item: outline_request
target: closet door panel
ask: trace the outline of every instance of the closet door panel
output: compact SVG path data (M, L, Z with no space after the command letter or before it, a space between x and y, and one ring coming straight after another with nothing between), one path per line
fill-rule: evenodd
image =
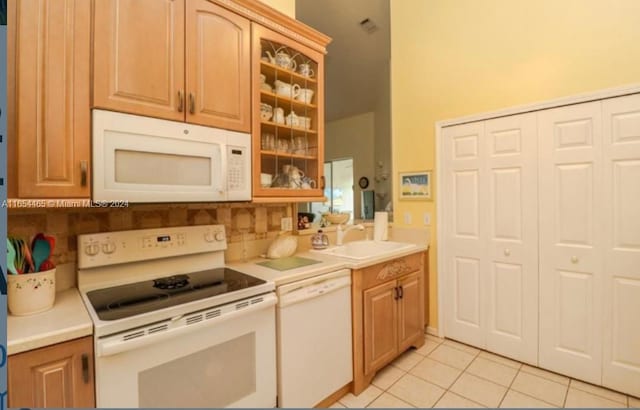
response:
M603 358L603 384L608 387L640 397L640 321L638 317L640 308L640 95L633 95L603 101L604 181L604 240L605 261L604 268L604 335Z
M488 280L484 281L487 311L487 349L508 357L536 365L537 363L538 315L537 185L537 137L536 113L529 113L485 121L485 157L484 166L486 178L481 185L481 189L488 192L488 198L483 204L487 209L487 225L486 236L482 239L487 242L489 259Z
M602 141L601 102L594 102L540 111L538 115L539 169L539 227L540 327L539 366L597 384L601 383L602 321L602 243L600 211L602 207Z
M481 185L484 177L482 164L484 123L472 123L443 129L445 154L444 169L446 184L451 188L444 191L446 207L449 211L445 223L446 237L445 241L446 251L444 274L446 298L445 302L445 332L448 337L483 348L486 344L485 329L484 290L482 285L486 280L487 275L486 264L485 218L482 205L486 196L486 191Z

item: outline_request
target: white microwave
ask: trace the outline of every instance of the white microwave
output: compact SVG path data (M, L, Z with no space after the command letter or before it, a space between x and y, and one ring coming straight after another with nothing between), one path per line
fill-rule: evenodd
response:
M97 201L122 200L132 202L186 202L241 201L251 199L251 138L250 134L178 122L93 109L92 144L93 191L92 198Z

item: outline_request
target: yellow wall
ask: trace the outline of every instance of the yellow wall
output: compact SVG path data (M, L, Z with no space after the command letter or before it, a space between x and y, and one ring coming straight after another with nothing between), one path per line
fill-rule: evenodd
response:
M391 34L392 132L393 172L435 169L435 122L442 120L591 91L640 82L640 0L391 0ZM403 226L405 213L411 213L413 226L421 226L424 211L432 215L430 265L430 326L437 327L436 233L435 202L406 202L397 200L397 176L394 182L394 223Z
M262 2L283 13L294 19L296 18L295 9L295 0L259 0Z

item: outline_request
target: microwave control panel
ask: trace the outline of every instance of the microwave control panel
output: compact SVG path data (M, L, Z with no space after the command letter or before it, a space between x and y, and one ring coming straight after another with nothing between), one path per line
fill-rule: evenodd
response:
M244 148L239 147L229 146L227 149L227 159L228 163L227 172L227 189L231 191L237 191L247 189L247 184L246 165L249 161L248 154Z

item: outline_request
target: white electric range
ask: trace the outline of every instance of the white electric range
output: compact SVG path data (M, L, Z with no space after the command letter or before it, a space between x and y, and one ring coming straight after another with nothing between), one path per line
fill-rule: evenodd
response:
M94 324L94 333L97 407L198 407L202 408L239 407L274 407L276 403L275 293L274 284L225 267L224 252L227 246L224 225L207 225L126 231L83 235L78 236L78 287Z

